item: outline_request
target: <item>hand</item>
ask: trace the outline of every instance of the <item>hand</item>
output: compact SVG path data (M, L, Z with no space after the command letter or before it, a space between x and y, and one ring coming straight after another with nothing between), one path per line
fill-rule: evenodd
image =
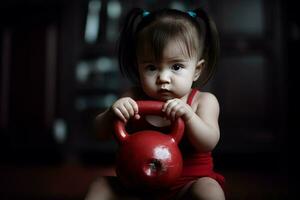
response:
M138 113L138 106L137 104L132 98L128 97L123 97L125 98L121 98L114 103L111 108L112 112L124 122L126 123L131 117L135 117L137 119L141 118L140 117L140 115Z
M186 103L183 101L179 99L175 98L175 99L168 100L164 105L162 110L166 115L166 117L172 119L170 120L174 120L178 118L178 117L182 117L182 119L186 122L187 122L192 118L193 114L195 114L191 107Z

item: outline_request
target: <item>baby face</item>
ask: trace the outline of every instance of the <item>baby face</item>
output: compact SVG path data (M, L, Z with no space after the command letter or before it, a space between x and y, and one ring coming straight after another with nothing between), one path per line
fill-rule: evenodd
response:
M162 53L161 59L157 62L152 56L148 56L144 52L143 56L138 56L138 68L140 80L142 88L147 95L152 98L159 100L165 101L170 99L177 98L183 99L184 97L188 95L191 89L193 82L197 80L200 75L202 63L205 61L203 60L197 61L196 57L189 57L183 50L182 46L179 42L174 40L170 40L165 47Z

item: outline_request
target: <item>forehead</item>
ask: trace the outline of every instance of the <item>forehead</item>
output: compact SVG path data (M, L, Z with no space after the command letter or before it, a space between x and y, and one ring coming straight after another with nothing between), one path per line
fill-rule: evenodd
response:
M172 38L174 39L169 39L160 49L158 48L152 47L154 46L149 43L151 42L143 42L138 51L137 54L138 61L160 61L163 59L179 59L177 58L184 59L188 59L190 58L187 45L181 40L180 39Z

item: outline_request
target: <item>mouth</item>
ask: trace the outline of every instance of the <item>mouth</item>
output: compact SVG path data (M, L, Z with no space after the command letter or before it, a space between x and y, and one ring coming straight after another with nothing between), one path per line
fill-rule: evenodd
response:
M173 94L170 90L164 89L160 89L159 88L158 93L160 99L165 101L166 100L172 99L173 98Z
M169 93L171 92L167 89L160 89L159 88L158 93L164 94Z

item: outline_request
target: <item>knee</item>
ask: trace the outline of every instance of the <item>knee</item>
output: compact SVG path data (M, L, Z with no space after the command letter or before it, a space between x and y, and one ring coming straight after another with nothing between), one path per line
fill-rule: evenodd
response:
M208 177L205 177L198 179L196 182L192 184L189 191L191 198L191 199L200 200L225 200L225 196L223 191L222 189L216 180L213 179Z
M86 195L85 200L105 200L110 199L113 195L108 179L104 177L100 177L96 179L98 180L93 181L90 186L88 190Z

